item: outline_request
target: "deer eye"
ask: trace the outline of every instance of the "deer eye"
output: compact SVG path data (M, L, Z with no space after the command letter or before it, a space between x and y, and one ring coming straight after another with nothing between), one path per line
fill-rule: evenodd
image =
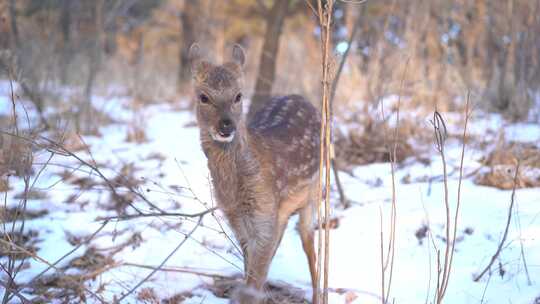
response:
M209 102L209 98L208 96L204 94L200 94L199 97L200 102L204 104L208 103Z
M242 94L240 93L238 94L237 94L234 100L235 103L239 103L240 102L242 98Z

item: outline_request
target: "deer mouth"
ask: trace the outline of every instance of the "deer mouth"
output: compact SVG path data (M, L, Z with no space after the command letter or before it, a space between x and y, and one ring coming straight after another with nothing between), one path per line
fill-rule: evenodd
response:
M221 130L215 130L212 132L210 132L210 134L213 140L222 143L230 143L234 139L235 131L233 130L226 132L225 132Z

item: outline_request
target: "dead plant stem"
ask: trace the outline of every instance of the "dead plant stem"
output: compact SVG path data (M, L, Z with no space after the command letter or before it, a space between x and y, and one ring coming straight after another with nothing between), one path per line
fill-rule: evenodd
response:
M519 160L516 165L511 196L510 206L509 207L505 229L501 240L498 246L496 251L493 255L490 261L480 274L473 278L474 281L477 282L481 279L490 268L498 257L503 248L507 238L510 224L512 216L513 208L515 200L515 192L519 174L519 169L520 165Z
M450 255L450 259L448 263L448 271L445 278L443 278L444 282L442 293L444 295L446 292L450 277L455 249L455 245L457 234L458 221L459 217L459 213L461 202L461 194L463 175L464 153L465 155L466 140L468 121L470 115L469 111L470 105L470 90L467 95L465 110L465 119L462 137L462 145L460 161L459 172L457 195L456 209L454 217L453 234L451 244ZM447 243L450 242L447 238Z
M171 257L177 252L192 235L202 222L204 214L199 217L199 221L195 226L174 249L167 256L162 262L145 277L134 286L130 290L124 294L118 299L114 303L119 303L129 295L150 279L156 272L160 270Z
M62 273L64 273L65 272L61 269L55 266L46 260L22 247L12 242L9 242L2 239L0 239L0 242L9 247L12 247L41 262ZM94 297L95 297L100 303L105 304L107 303L100 297L95 293L87 288L84 284L68 276L65 277L69 280L70 280L80 286L84 289Z

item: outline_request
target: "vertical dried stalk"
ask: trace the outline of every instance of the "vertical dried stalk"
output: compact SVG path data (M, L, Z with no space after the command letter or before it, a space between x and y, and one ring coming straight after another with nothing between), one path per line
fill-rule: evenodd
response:
M386 304L390 295L395 256L395 239L397 211L396 199L395 166L395 162L397 158L397 152L400 117L401 97L405 79L407 72L410 59L407 59L400 83L396 116L396 124L392 140L393 144L392 148L388 147L388 151L390 160L392 187L392 200L390 222L390 230L387 254L385 259L383 250L384 246L383 241L384 243L382 224L383 218L381 209L381 229L380 233L381 237L381 299L382 303ZM386 121L384 113L384 105L382 101L381 102L382 121ZM388 137L388 131L386 125L384 131L385 142ZM388 269L388 282L386 282L386 273Z
M447 136L445 123L440 113L435 111L432 123L434 128L435 133L436 147L441 157L443 165L444 200L446 212L446 244L444 258L438 265L437 284L437 288L434 301L438 304L442 303L448 286L455 249L455 244L461 199L461 187L463 175L463 166L466 140L466 136L469 114L470 93L468 92L465 110L465 120L463 134L463 139L460 163L460 172L458 184L456 210L452 219L451 212L449 203L448 184L447 168L445 152L444 148L445 142ZM453 227L452 225L453 218Z
M330 203L329 199L330 191L330 172L331 168L330 151L331 140L330 136L331 132L330 94L331 88L330 69L329 58L332 15L334 2L333 0L328 0L324 4L322 0L318 0L317 5L317 14L321 31L322 71L322 81L323 91L321 111L321 137L319 173L318 201L322 203L323 168L324 170L325 197L324 214L324 265L323 288L323 296L322 303L328 303L328 280L329 258L329 233ZM321 303L319 290L321 274L321 260L323 244L322 243L322 217L319 205L317 210L319 234L318 245L318 260L316 290L317 288L317 302Z
M469 117L470 97L470 90L467 94L466 104L465 111L465 119L463 132L462 139L462 148L460 160L460 168L459 166L460 173L458 182L457 197L456 209L454 219L453 233L451 246L450 253L450 257L448 263L448 269L446 278L444 278L444 284L442 292L444 296L447 288L450 276L455 248L455 242L456 238L459 215L459 211L461 202L461 188L463 176L463 167L464 157L466 142L466 137L468 121Z
M28 194L31 188L31 170L29 170L32 164L32 157L28 151L29 155L20 155L21 159L27 157L22 168L19 168L24 187L22 196L15 208L14 217L10 225L6 225L7 221L1 217L0 221L2 222L2 238L4 238L10 243L16 243L19 234L21 239L23 238L25 226L25 216L28 198ZM3 272L7 282L5 283L6 287L1 303L9 303L13 296L18 294L18 289L15 280L27 258L23 257L19 262L17 259L17 252L10 246L5 246L6 252L7 262L0 264L0 267ZM13 117L13 128L18 136L19 132L16 109L15 95L13 89L11 74L11 67L8 67L8 73L10 85L10 93ZM7 200L8 196L6 191L4 197L4 210L8 210L8 204Z
M446 126L441 114L436 110L433 115L432 125L433 125L436 144L436 148L440 155L443 167L444 202L446 218L446 227L445 231L446 242L444 258L441 264L439 255L438 270L438 275L436 295L436 303L441 304L444 297L444 288L448 270L448 265L450 249L450 226L451 222L450 215L449 197L447 168L446 157L444 148L447 137L447 131ZM442 274L441 271L441 265L442 267Z

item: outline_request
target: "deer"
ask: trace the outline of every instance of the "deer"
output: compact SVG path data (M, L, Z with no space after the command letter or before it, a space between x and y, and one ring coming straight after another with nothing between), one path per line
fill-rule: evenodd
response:
M233 299L233 303L248 304L264 302L264 287L271 262L280 243L291 215L298 213L299 217L297 227L309 267L313 292L313 303L317 303L317 275L313 220L317 196L320 154L320 130L321 122L319 112L307 99L299 95L269 97L257 112L245 115L243 109L243 70L246 58L243 48L237 44L232 47L232 52L223 64L216 64L203 58L200 46L194 43L189 50L197 124L199 128L201 147L206 157L217 205L227 220L242 251L245 283Z

